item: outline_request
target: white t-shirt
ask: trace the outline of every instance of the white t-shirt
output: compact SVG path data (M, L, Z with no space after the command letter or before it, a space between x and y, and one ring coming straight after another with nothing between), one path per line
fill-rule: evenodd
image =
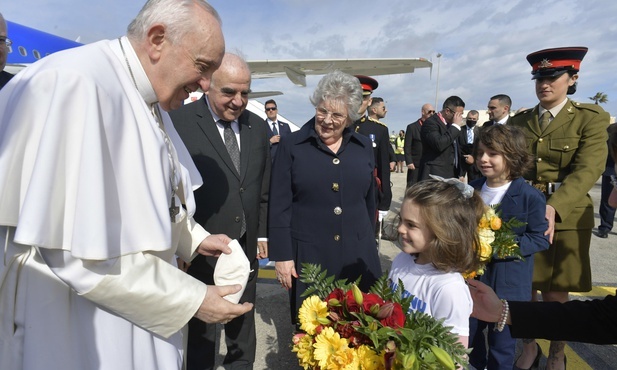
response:
M500 204L505 194L511 185L511 181L506 184L498 187L493 188L488 186L486 182L483 185L480 193L481 197L486 205L495 205Z
M437 270L432 264L420 265L415 263L415 256L402 252L393 261L389 277L393 288L397 287L399 278L404 284L404 294L409 294L414 296L409 310L424 312L438 319L445 318L444 325L453 327L452 332L462 336L469 336L469 318L472 312L473 304L469 291L460 273L447 273Z

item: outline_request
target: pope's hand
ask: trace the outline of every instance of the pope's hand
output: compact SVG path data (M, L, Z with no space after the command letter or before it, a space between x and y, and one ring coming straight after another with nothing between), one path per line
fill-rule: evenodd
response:
M226 235L222 234L212 234L205 238L200 244L197 251L201 254L207 256L212 256L217 257L221 255L221 253L227 254L231 254L231 248L227 245L233 240Z
M239 304L234 304L224 299L224 296L235 293L241 290L241 285L217 286L208 286L208 287L207 293L200 307L193 317L195 317L207 323L226 323L235 318L253 309L253 304L246 302Z

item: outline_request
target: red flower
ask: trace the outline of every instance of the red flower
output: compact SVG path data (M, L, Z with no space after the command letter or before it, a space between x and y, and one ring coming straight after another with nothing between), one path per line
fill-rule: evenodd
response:
M356 312L360 312L360 306L357 304L353 294L352 290L348 290L346 293L345 298L345 305L347 309L348 312L352 313Z
M376 314L379 309L379 306L380 306L386 302L379 296L379 295L371 293L367 293L363 294L364 297L362 306L363 306L364 313L370 314L368 313ZM379 305L376 309L374 313L371 309L374 305L375 305Z
M380 321L383 326L394 328L399 327L403 327L405 322L405 314L403 313L402 306L398 303L388 302L383 308L380 312L384 317Z
M328 306L328 310L331 314L334 313L339 318L343 318L343 304L345 297L345 293L341 288L336 288L326 297L325 301ZM338 319L333 318L334 321L338 321Z
M328 304L330 307L331 303L331 300L337 300L332 302L334 306L338 306L344 300L345 296L345 292L340 288L336 288L327 296L325 300Z

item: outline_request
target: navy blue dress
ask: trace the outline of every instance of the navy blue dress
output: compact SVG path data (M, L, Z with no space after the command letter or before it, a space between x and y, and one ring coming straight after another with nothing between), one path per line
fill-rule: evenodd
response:
M364 292L382 275L374 232L376 210L373 179L374 157L370 140L346 128L343 133L343 140L337 154L333 153L319 138L314 128L315 122L313 118L297 131L281 139L273 165L269 203L269 258L274 261L294 261L296 272L301 273L301 263L319 264L331 275L352 280L362 276L360 287ZM307 286L294 278L290 296L292 323L296 320L298 310L304 298L299 297Z

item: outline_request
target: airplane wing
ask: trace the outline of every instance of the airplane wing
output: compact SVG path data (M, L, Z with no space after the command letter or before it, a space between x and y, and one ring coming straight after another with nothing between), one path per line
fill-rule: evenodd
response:
M253 78L271 78L286 77L295 84L301 86L306 86L306 75L323 75L333 70L337 69L350 74L379 75L410 73L414 72L416 68L428 68L432 67L432 63L428 60L424 58L380 58L376 59L320 59L276 60L263 60L247 61L251 70Z
M254 99L258 98L275 96L279 95L283 95L283 92L279 91L254 91L256 92L251 91L249 94L249 99Z

